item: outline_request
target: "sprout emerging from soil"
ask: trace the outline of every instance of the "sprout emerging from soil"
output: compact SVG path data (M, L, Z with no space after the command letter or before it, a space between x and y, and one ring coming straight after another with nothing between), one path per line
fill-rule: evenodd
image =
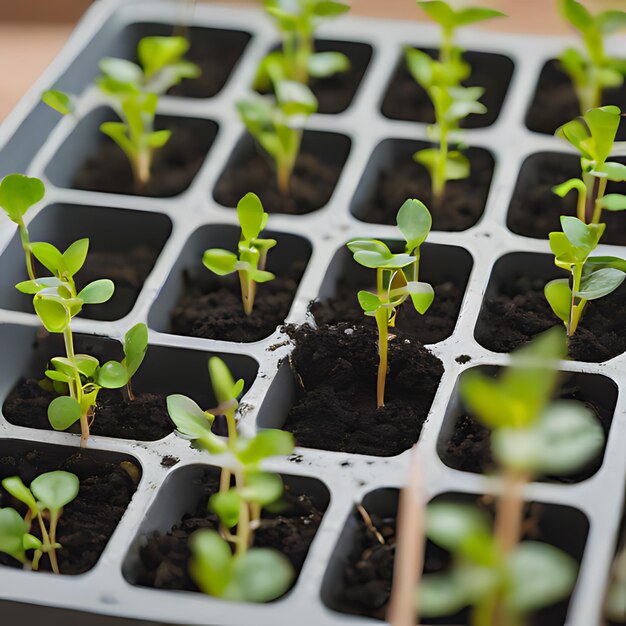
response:
M504 15L498 11L486 8L468 7L456 11L445 2L438 0L420 1L416 2L442 29L442 42L438 59L433 59L426 52L408 47L405 52L407 65L411 74L427 93L435 109L435 124L429 127L430 137L438 143L438 147L420 150L412 156L415 161L425 166L430 174L433 194L437 202L441 201L447 181L467 178L470 174L470 162L459 150L449 150L450 134L459 130L461 121L471 114L484 114L487 109L479 100L484 93L483 87L464 87L461 83L471 75L471 66L462 59L462 49L454 42L455 30L460 27Z
M257 283L264 283L274 279L275 275L265 270L268 251L278 243L273 239L260 239L259 235L265 227L269 216L265 211L259 197L252 193L248 193L238 202L237 211L238 218L241 228L241 233L238 245L238 255L228 250L222 249L210 249L205 251L203 255L203 264L211 271L218 275L222 276L237 272L240 280L243 307L246 315L250 316L253 311Z
M55 430L65 430L80 420L81 430L81 447L86 447L89 436L90 423L93 419L97 397L101 388L117 389L127 386L131 400L130 380L141 364L147 347L147 330L144 324L138 324L125 335L125 357L122 362L110 361L101 366L97 358L89 355L75 353L71 321L82 309L84 305L106 303L114 293L114 283L106 278L93 281L78 292L74 278L85 262L89 246L89 239L81 239L70 245L63 253L51 244L43 242L31 243L30 248L34 256L52 275L20 282L15 286L19 291L33 296L33 303L35 311L48 332L63 334L66 356L52 358L46 375L50 382L46 386L59 395L48 406L48 416L50 423Z
M36 277L29 233L24 221L25 216L29 208L44 198L45 188L41 180L18 174L11 174L2 179L0 183L0 207L5 211L7 215L18 227L20 235L21 244L25 252L28 275L32 281Z
M615 139L621 117L621 110L616 106L606 106L587 110L582 117L571 121L557 129L555 134L569 142L581 155L581 178L571 179L553 188L554 193L564 198L573 189L578 193L577 212L578 219L586 223L599 224L603 210L616 211L626 210L626 196L621 194L605 194L608 181L619 182L626 181L626 165L607 161L614 147Z
M559 473L564 474L576 472L598 455L604 443L604 432L594 414L584 404L571 401L551 401L559 381L555 362L566 355L566 342L562 329L551 329L512 354L510 367L496 380L476 370L465 373L461 380L460 393L465 404L481 423L493 430L492 438L493 454L502 470L502 491L497 502L495 523L493 533L488 520L476 507L437 502L427 509L427 535L434 542L451 552L454 562L447 573L425 576L420 587L420 604L422 615L432 617L453 614L467 606L473 606L472 624L479 626L498 624L525 625L528 614L566 598L571 591L576 577L576 565L568 555L545 543L521 540L524 502L523 493L526 484L540 474Z
M262 509L278 501L283 493L283 485L280 476L260 469L261 462L268 457L291 454L294 447L293 436L285 431L266 429L249 438L237 433L236 412L239 406L238 398L244 389L244 380L235 381L226 364L218 356L209 359L209 372L218 407L204 411L191 399L182 395L172 395L167 398L168 412L177 429L177 433L212 454L228 454L228 461L221 470L219 491L210 497L209 507L220 519L220 531L204 530L195 531L190 540L192 558L189 564L190 574L200 589L210 595L232 600L260 602L270 601L282 595L291 584L294 574L290 563L282 554L270 549L253 548L254 532L260 526ZM229 437L225 440L211 432L216 414L225 415Z
M353 239L347 244L356 262L365 267L376 269L376 292L359 291L358 299L365 315L374 317L377 324L379 340L379 363L377 381L377 407L384 407L385 386L388 363L388 350L389 328L394 326L398 309L409 297L417 313L424 314L433 302L434 292L430 284L419 281L420 247L427 237L432 223L431 215L425 205L418 200L410 199L403 204L397 215L397 225L405 240L406 244L404 253L393 254L385 243L371 239Z
M285 197L289 194L291 177L300 151L304 126L310 115L317 111L318 103L314 95L307 86L292 80L279 80L274 83L275 97L255 94L237 102L237 108L243 122L260 147L269 155L274 162L278 189Z
M325 21L341 16L350 10L350 6L344 2L332 0L297 0L293 3L282 0L264 0L265 10L273 19L281 35L282 43L281 49L269 53L260 63L255 80L255 88L261 91L269 91L276 80L291 80L308 85L310 78L326 78L340 72L347 72L350 68L350 61L344 54L337 52L315 52L314 39L317 28Z
M564 322L568 336L572 336L576 331L588 301L598 299L610 294L620 286L626 277L626 260L613 256L591 256L604 232L605 224L586 224L577 218L569 216L561 216L562 232L551 232L549 236L551 249L555 256L555 264L570 273L572 279L564 278L552 280L545 285L544 292L547 300L556 316Z
M27 509L23 518L15 508L0 508L0 551L9 555L24 565L24 569L38 570L43 556L47 554L53 573L60 574L56 552L63 547L56 541L58 522L64 507L76 498L79 490L79 480L74 474L63 471L53 471L40 475L31 482L30 488L26 487L20 477L14 476L2 480L2 486L16 500L26 505ZM32 534L34 523L40 536ZM26 555L32 551L32 559Z
M560 0L559 9L564 19L580 32L585 49L584 53L575 48L567 48L559 57L561 66L571 79L580 105L581 114L592 108L599 107L602 103L603 89L619 87L623 84L626 73L626 59L612 57L606 53L604 37L626 28L626 10L610 10L601 12L594 16L580 3L575 0Z
M96 84L109 101L121 120L120 122L104 122L99 129L117 144L127 157L130 163L137 190L141 191L150 180L154 151L164 146L172 135L170 130L154 130L154 124L159 95L186 78L197 78L201 68L183 58L189 47L189 41L183 37L147 37L140 40L137 50L139 65L128 60L108 57L100 61L101 76L96 80ZM42 99L47 105L64 115L72 112L71 97L59 91L51 90L43 94Z

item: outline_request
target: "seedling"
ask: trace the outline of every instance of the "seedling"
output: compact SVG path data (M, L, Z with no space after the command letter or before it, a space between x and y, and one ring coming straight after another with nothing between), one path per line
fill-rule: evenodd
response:
M438 59L434 59L424 52L410 47L405 50L406 62L411 75L424 89L432 102L435 112L435 124L429 127L430 137L438 143L438 147L420 150L412 156L415 161L425 166L430 175L434 200L439 203L443 195L447 181L467 178L470 174L470 161L459 150L449 150L450 134L459 131L461 121L470 114L484 114L487 109L479 100L485 91L482 87L463 87L462 83L471 73L471 66L462 59L462 49L454 41L456 28L505 15L497 10L475 7L467 7L457 11L441 0L417 0L417 4L442 27L442 42Z
M314 45L315 32L323 22L340 16L350 11L350 6L344 2L332 0L297 0L293 3L282 0L264 0L265 10L273 19L281 35L282 49L270 53L260 62L255 81L255 88L268 92L276 80L291 80L307 85L311 78L326 78L340 72L347 72L350 67L350 61L344 54L337 52L315 52Z
M291 454L294 446L293 436L285 431L268 429L260 432L253 437L244 437L238 434L235 417L244 383L242 379L235 382L226 364L216 356L209 359L209 372L218 407L204 411L192 400L182 395L172 395L167 398L168 413L176 426L178 434L189 439L212 454L229 454L229 464L221 470L219 491L210 497L209 506L220 518L220 531L205 530L195 531L190 540L192 558L189 565L191 576L202 591L210 595L232 600L263 602L277 598L287 590L293 579L293 570L288 560L278 552L267 549L252 548L254 532L260 525L262 508L275 502L282 496L283 486L280 476L260 470L260 464L265 459L272 456ZM228 427L228 440L224 440L211 432L216 413L225 415Z
M577 208L577 219L590 224L599 224L603 209L614 211L626 210L626 196L614 193L605 195L608 181L621 182L626 181L626 165L607 161L613 149L622 111L616 106L606 106L587 110L582 117L569 122L557 129L556 135L566 140L581 154L581 178L570 179L552 189L559 197L564 197L571 191L575 189L578 195Z
M560 0L559 9L564 19L580 32L585 49L584 53L575 48L567 48L559 57L561 66L571 79L580 105L581 114L592 108L599 107L602 103L603 89L621 87L626 73L626 60L612 57L606 53L604 38L617 31L626 28L626 12L621 10L609 10L593 15L580 3L575 0Z
M53 471L40 475L31 482L30 488L26 487L20 477L14 476L2 480L2 486L13 497L27 506L26 514L23 518L15 508L0 508L0 551L9 555L22 563L25 569L38 570L43 556L47 554L53 573L60 574L56 552L63 547L56 541L58 522L64 507L76 498L79 490L79 480L74 474L63 471ZM36 519L37 527L40 537L30 533ZM26 555L32 551L32 559Z
M257 283L264 283L274 279L275 275L265 270L268 251L278 243L273 239L260 239L259 235L266 225L269 216L265 211L259 198L253 193L248 193L239 202L237 206L237 213L241 229L240 239L238 245L238 255L228 250L222 249L210 249L205 251L203 255L203 264L211 271L220 276L224 276L237 272L239 276L244 311L249 317L252 313L254 304Z
M147 37L140 40L137 51L140 65L124 59L106 57L100 61L101 76L95 81L102 93L106 95L122 121L101 123L100 130L114 141L129 159L136 187L140 191L150 180L154 151L164 146L172 135L170 130L154 130L154 122L159 96L185 78L194 78L200 75L200 67L182 58L190 46L185 37ZM43 94L42 100L63 115L72 112L71 97L59 91L50 90Z
M33 281L36 277L30 239L28 230L24 222L24 217L29 208L44 198L45 188L41 180L18 174L12 174L3 178L0 184L0 206L18 227L22 246L25 253L28 276Z
M434 290L430 284L419 281L420 247L427 237L432 224L431 216L425 205L418 200L412 199L404 202L397 215L397 225L406 242L405 252L396 254L392 253L386 244L380 241L371 239L353 239L347 244L356 262L365 267L376 269L376 292L359 291L357 296L365 315L375 318L378 330L378 340L379 363L377 379L377 407L384 406L385 387L388 364L388 350L389 328L394 327L398 308L409 298L418 313L424 315L434 300Z
M576 578L576 566L570 557L547 544L528 541L521 542L523 515L523 489L527 482L542 473L572 474L598 455L604 443L604 433L594 414L584 404L571 401L551 401L558 383L557 360L565 357L566 343L562 329L551 329L511 355L511 366L496 380L476 370L465 373L461 379L460 392L465 405L479 421L492 430L492 448L494 457L502 469L502 493L498 500L493 534L487 520L473 507L448 504L433 504L428 510L427 531L429 538L452 553L454 561L450 572L424 577L420 591L422 615L432 617L452 614L469 605L473 606L472 624L479 626L498 624L524 624L527 614L559 601L570 593Z
M545 296L555 314L565 325L568 336L572 336L576 331L588 301L598 299L610 294L620 286L626 277L626 260L613 256L591 256L604 232L605 224L586 224L577 218L569 216L561 216L562 232L551 232L549 236L551 249L555 256L555 264L571 274L571 285L569 278L555 279L547 283L544 289Z
M277 185L280 192L284 195L289 195L291 177L300 151L304 126L309 116L318 110L318 102L308 86L289 80L279 80L274 85L275 97L254 94L246 99L237 102L237 108L244 124L259 145L272 159L275 165Z

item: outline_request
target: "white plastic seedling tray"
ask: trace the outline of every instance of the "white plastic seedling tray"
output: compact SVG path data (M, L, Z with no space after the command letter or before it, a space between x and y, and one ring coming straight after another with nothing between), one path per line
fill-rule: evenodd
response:
M253 36L223 90L211 99L161 98L159 113L212 120L219 125L217 137L190 188L176 198L156 199L67 189L55 182L67 180L77 163L54 156L81 120L106 103L95 88L88 86L102 55L124 53L111 44L126 26L138 22L176 24L179 19L180 3L166 1L98 0L87 13L60 55L0 128L0 175L20 171L45 180L47 199L30 214L36 221L53 204L82 207L77 220L88 229L90 206L111 210L109 223L97 221L110 237L126 237L115 217L128 214L130 227L149 237L156 215L172 224L171 233L130 314L115 322L75 320L74 331L121 339L129 326L142 321L150 326L150 346L182 348L204 357L213 352L252 357L259 364L258 375L243 401L241 429L253 433L260 423L281 425L289 405L290 375L277 367L291 349L280 329L266 339L250 345L171 335L166 331L164 300L172 304L168 276L175 282L188 239L201 227L209 234L226 225L236 226L236 213L212 200L212 188L244 131L234 106L237 99L248 92L258 60L276 41L275 29L259 10L198 5L192 24L249 32ZM75 578L0 568L0 599L176 624L259 625L299 623L303 626L377 623L372 619L350 616L329 609L322 598L323 580L334 582L341 573L327 570L354 504L376 489L401 487L406 479L411 450L394 457L374 457L298 448L298 463L282 457L267 464L272 470L317 481L314 491L330 494L328 506L295 587L281 600L264 605L230 603L189 592L170 592L135 586L129 582L138 536L157 528L165 532L183 511L189 466L216 462L173 435L152 443L93 436L90 448L131 455L144 470L139 488L95 568ZM428 496L449 492L495 493L498 484L482 476L450 469L438 458L437 440L460 373L471 366L507 364L509 356L484 349L474 338L474 330L494 262L513 251L531 256L550 253L547 241L518 236L506 228L506 214L521 164L528 155L544 151L568 151L560 140L528 131L523 123L542 66L571 41L564 38L460 32L459 43L470 50L503 54L514 62L513 78L495 124L463 133L466 144L490 150L497 162L484 214L476 226L462 232L431 232L429 243L461 247L471 255L473 266L454 334L431 348L446 368L418 446ZM386 138L427 140L426 124L391 120L380 113L382 98L405 45L437 47L439 31L431 25L348 17L323 27L319 37L368 43L374 52L352 105L342 114L312 116L309 129L337 132L350 138L351 150L332 198L323 209L301 216L271 214L268 229L295 235L310 243L311 257L286 322L301 323L307 319L307 306L321 291L332 291L332 273L324 280L336 252L353 236L394 239L395 227L363 223L351 214L352 202L375 148ZM619 388L603 464L592 478L574 485L532 483L525 492L528 500L572 506L588 517L590 527L576 588L569 609L568 626L599 625L601 606L621 514L626 471L626 354L601 364L563 362L562 370L602 374ZM13 297L3 295L0 307L0 405L14 384L21 353L39 325L35 314L12 309ZM0 438L77 447L77 435L18 427L0 419ZM62 119L39 102L41 91L52 86L79 94L75 116ZM0 219L0 265L3 284L23 260L8 245L16 233L10 222ZM169 470L160 464L166 454L181 460ZM603 246L602 254L624 254L618 246ZM454 358L469 354L471 361L461 366ZM171 501L166 498L176 484Z

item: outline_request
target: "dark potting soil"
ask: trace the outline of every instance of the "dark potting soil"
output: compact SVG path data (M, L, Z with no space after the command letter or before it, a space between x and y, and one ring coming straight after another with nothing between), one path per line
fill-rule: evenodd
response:
M376 408L376 381L378 365L377 332L374 327L342 323L335 326L323 326L317 329L307 326L288 329L296 345L290 360L296 384L296 398L282 429L292 432L299 446L328 450L379 456L391 456L399 454L415 444L427 416L443 372L442 363L418 341L406 337L399 331L394 331L395 337L389 341L389 369L387 378L385 407Z
M41 473L57 470L63 470L76 474L80 481L79 492L75 500L65 507L59 522L57 537L63 548L57 552L61 574L82 574L95 565L133 496L140 476L140 468L130 461L104 462L88 452L82 451L64 457L58 448L33 449L25 452L0 456L0 479L18 474L27 486ZM12 506L24 514L23 506L0 487L0 507ZM19 563L7 555L0 553L0 564L21 568ZM48 558L43 556L40 569L50 570ZM39 534L35 524L32 529L33 534Z
M419 198L429 209L432 216L434 230L453 231L462 231L476 224L484 211L493 173L494 163L492 156L484 150L470 148L462 152L471 160L471 173L469 179L448 181L443 196L438 203L433 200L430 176L425 167L413 161L410 154L380 172L372 191L362 207L359 207L359 219L368 223L387 224L395 224L397 212L407 198Z
M236 275L221 277L216 276L203 267L187 269L184 273L184 292L171 314L171 329L174 334L239 342L252 342L267 338L283 322L288 314L300 280L305 268L306 262L297 262L288 267L283 268L283 273L270 282L258 285L252 315L247 317L243 309L239 281Z
M464 287L447 280L436 283L430 282L425 274L421 279L431 283L435 291L435 299L426 314L421 315L408 303L401 307L397 314L396 327L406 337L428 344L436 343L449 337L454 330L464 293ZM376 325L374 318L365 316L356 296L357 290L364 289L375 290L374 286L365 281L355 279L359 273L355 272L343 276L337 287L338 296L322 300L311 302L310 309L318 325L329 324L333 325L343 322L350 324L365 324L375 329Z
M342 579L333 599L334 608L342 612L376 618L382 620L386 617L391 592L396 544L396 515L380 516L369 512L373 524L386 542L382 545L364 522L360 514L354 513L357 526L342 574ZM563 602L538 612L530 617L529 626L561 626L565 623L568 601ZM435 573L447 569L450 564L450 554L427 540L424 567L425 573ZM468 610L464 610L451 617L432 619L421 619L420 623L438 625L468 625L470 616ZM532 519L540 514L541 506L532 504L527 512L527 527L533 539L541 539L541 533Z
M452 419L453 427L450 436L439 440L438 449L441 458L448 466L458 470L476 473L490 473L497 470L491 452L491 430L481 424L463 407ZM606 437L608 433L613 415L614 405L604 397L596 395L592 398L568 376L559 389L559 399L575 400L583 403L594 412L602 427ZM604 452L576 474L565 476L547 476L539 479L555 482L571 484L585 480L593 475L601 466Z
M202 164L217 132L217 125L211 121L194 119L158 117L155 126L157 130L170 129L172 134L166 145L155 151L153 161L150 180L140 189L135 186L131 168L127 157L111 139L101 134L97 147L78 170L73 181L73 188L95 191L157 197L169 197L177 195L189 187Z
M561 323L555 316L545 298L544 289L547 279L523 275L511 275L507 283L498 280L493 293L485 297L476 328L475 337L483 346L496 352L508 352L525 343L541 332ZM590 362L601 362L617 356L626 350L626 321L623 315L626 304L626 288L622 287L597 302L589 302L576 332L569 342L569 357L574 360Z
M273 167L265 156L255 152L246 154L241 159L227 165L215 188L214 196L216 201L227 207L235 207L243 195L250 191L256 193L262 200L267 213L302 214L309 213L326 205L330 199L340 174L344 162L331 159L325 160L303 148L298 157L291 179L289 196L279 192Z
M487 107L487 113L481 115L472 114L460 123L463 128L476 128L489 126L494 123L498 116L513 72L513 64L511 60L501 55L475 52L467 52L462 56L472 67L472 73L468 80L464 82L465 86L480 86L486 89L480 101ZM434 111L433 106L426 92L415 80L409 72L403 55L392 78L383 101L382 113L389 118L432 124L434 120ZM431 49L422 49L433 58L438 55L438 51Z
M159 440L174 431L167 411L165 394L137 393L133 402L128 401L119 390L102 389L99 393L95 416L89 432L94 435L148 441ZM15 425L48 430L53 430L47 418L47 407L57 395L43 389L37 380L23 378L10 393L2 407L3 413L7 420ZM80 433L78 422L69 431Z
M528 158L523 164L509 209L507 225L513 232L529 237L546 239L551 231L561 231L560 215L576 216L577 193L572 192L564 198L560 198L551 190L554 186L569 179L580 177L580 159L574 155L555 153L538 153ZM602 222L606 223L606 229L602 239L603 244L626 245L626 217L620 212L603 211ZM626 193L626 183L610 183L607 187L607 193ZM626 163L625 159L615 159L615 161Z
M570 79L560 68L558 60L551 60L546 63L541 72L534 97L526 117L526 124L530 130L542 133L553 134L558 127L580 115L579 103ZM603 94L603 105L618 105L622 111L626 110L626 84L618 88L606 89ZM622 141L626 139L626 123L622 120L618 133L617 139Z
M345 72L339 72L330 77L321 79L314 78L310 80L309 86L314 94L318 101L318 112L324 114L335 114L345 111L353 100L373 53L370 45L359 43L329 40L315 40L315 52L339 52L345 54L350 59L350 69Z
M154 534L145 538L139 553L140 563L134 579L137 584L162 589L171 589L199 591L188 572L188 564L191 554L188 545L190 536L196 531L202 529L218 530L219 521L216 515L207 509L208 498L219 489L217 473L207 472L194 487L200 492L195 510L187 514L164 535ZM262 526L255 532L254 546L258 548L269 548L277 550L287 557L298 574L301 568L321 521L323 514L307 494L286 485L283 499L276 512L263 511Z

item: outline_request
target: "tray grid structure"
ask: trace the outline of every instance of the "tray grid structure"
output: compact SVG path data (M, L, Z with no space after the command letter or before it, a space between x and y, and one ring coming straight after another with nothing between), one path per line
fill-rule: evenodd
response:
M474 329L494 262L508 252L549 253L548 242L519 236L506 229L506 214L520 167L527 155L542 151L569 151L560 140L527 131L523 122L541 67L570 41L566 39L488 34L462 30L458 41L467 49L505 54L516 66L498 121L488 128L464 131L466 144L489 149L497 161L484 215L477 225L460 233L432 232L429 242L464 247L473 256L473 266L454 334L431 348L446 369L417 448L395 457L374 457L298 448L299 463L277 458L266 464L272 471L318 478L331 491L330 503L295 587L285 598L267 605L232 604L187 592L167 592L132 586L122 576L122 565L137 531L167 476L185 466L209 461L208 455L194 451L174 434L154 443L93 436L90 447L133 454L144 470L141 485L95 568L73 579L0 568L0 598L32 603L31 585L37 585L36 603L120 616L186 624L285 624L296 618L304 626L378 622L330 611L319 599L327 564L354 503L377 488L403 486L412 453L418 453L429 497L449 491L474 493L497 492L498 485L487 477L451 470L440 460L435 446L459 374L470 366L507 364L509 356L488 351L473 338ZM0 128L0 174L18 170L45 180L47 199L32 213L31 218L49 204L62 203L161 213L171 219L174 228L130 315L113 323L76 319L73 330L121 339L131 324L148 321L150 309L188 238L202 225L236 224L235 211L219 206L212 198L212 189L244 129L233 106L236 100L248 92L257 60L277 41L273 26L255 10L197 6L192 25L244 30L253 36L225 87L216 97L204 100L161 97L159 113L211 119L219 125L218 135L202 167L188 190L174 198L156 199L57 188L46 177L47 168L62 143L80 120L105 102L95 88L70 82L66 70L80 66L83 50L103 28L110 35L135 22L176 23L179 8L174 1L99 0L86 15L63 52ZM427 139L425 124L386 119L380 111L381 101L404 45L437 46L439 30L429 25L348 17L322 28L319 37L369 43L374 53L352 105L342 114L313 116L307 128L349 135L353 145L330 203L322 209L302 216L270 215L268 229L296 234L310 241L313 251L287 321L305 322L308 302L316 297L334 253L352 236L396 237L395 227L363 223L350 214L350 203L374 148L385 138ZM597 624L622 508L626 468L626 354L622 355L600 365L564 361L561 369L602 374L616 382L619 394L602 467L591 479L572 485L533 483L526 489L526 499L574 506L589 518L590 530L577 584L569 609L568 626L592 626ZM254 433L258 412L279 365L291 348L284 344L286 337L280 332L251 345L170 335L150 330L150 345L251 355L260 365L258 377L245 397L241 429ZM79 93L75 117L59 120L38 105L39 93L53 85ZM0 437L77 446L76 435L16 427L0 418ZM36 315L0 309L0 324L38 326ZM15 230L0 217L0 253L8 244ZM169 470L160 465L163 455L175 455L181 461ZM0 379L0 405L15 381ZM602 245L602 254L620 254L622 248ZM454 361L462 353L472 357L465 366Z

